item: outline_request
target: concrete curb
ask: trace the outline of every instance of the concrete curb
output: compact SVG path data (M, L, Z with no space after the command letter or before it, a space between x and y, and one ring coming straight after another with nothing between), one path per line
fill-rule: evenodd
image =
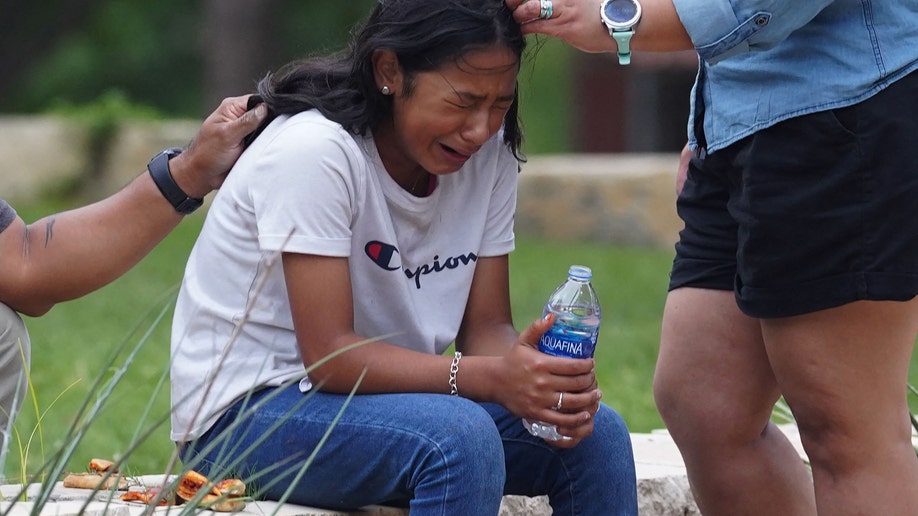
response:
M639 516L666 516L670 515L693 516L700 514L694 503L685 474L685 469L678 451L666 431L647 434L632 434L638 484ZM46 516L92 515L139 516L146 510L146 506L121 501L117 492L112 498L108 492L92 493L84 489L64 488L59 481L55 487L48 502L42 507L40 514ZM367 507L358 512L331 511L291 504L280 505L274 502L251 502L238 514L290 516L408 516L408 510L386 507ZM552 512L545 497L505 496L499 516L549 516ZM22 487L18 485L2 485L0 489L4 501L0 503L0 511L13 515L35 514L33 502L11 502L19 496ZM160 485L166 481L165 475L149 475L137 478L144 485ZM177 514L182 510L179 506L171 508L156 508L155 514ZM34 499L40 487L32 484L27 491L27 498ZM213 513L201 509L200 513Z

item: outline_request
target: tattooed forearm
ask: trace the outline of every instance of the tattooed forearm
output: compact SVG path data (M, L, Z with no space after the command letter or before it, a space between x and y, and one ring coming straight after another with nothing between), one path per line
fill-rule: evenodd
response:
M25 225L22 234L22 258L28 260L31 254L32 234L30 225ZM45 240L44 245L46 249L49 245L53 237L54 227L57 218L51 217L45 224Z
M22 238L22 255L24 260L28 260L30 256L30 252L31 234L30 228L27 224L23 229Z
M53 217L46 223L46 230L45 247L47 248L50 242L53 237L53 227L57 219Z

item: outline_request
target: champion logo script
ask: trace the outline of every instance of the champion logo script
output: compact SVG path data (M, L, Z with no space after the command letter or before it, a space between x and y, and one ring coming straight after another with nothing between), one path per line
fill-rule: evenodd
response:
M421 289L421 277L430 274L458 268L477 261L478 256L472 252L462 255L441 259L439 255L435 255L432 263L424 264L413 269L404 268L403 272L409 280L413 280L417 289ZM394 271L402 268L398 249L393 245L377 241L371 241L365 245L365 253L374 263L385 270Z

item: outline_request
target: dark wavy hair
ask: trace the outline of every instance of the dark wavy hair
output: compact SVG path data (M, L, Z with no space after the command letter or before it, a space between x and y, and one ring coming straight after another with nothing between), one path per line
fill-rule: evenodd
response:
M503 0L380 0L365 21L356 27L345 50L329 55L315 56L290 63L259 81L256 97L266 103L269 109L268 119L249 137L248 143L276 116L315 109L353 134L364 134L377 128L392 115L392 98L381 94L376 87L372 59L374 51L384 49L393 51L397 56L401 72L406 76L409 95L412 81L418 73L435 70L451 62L458 62L468 52L496 45L510 49L522 63L526 42L520 28ZM519 160L522 132L519 116L518 90L504 120L504 142Z

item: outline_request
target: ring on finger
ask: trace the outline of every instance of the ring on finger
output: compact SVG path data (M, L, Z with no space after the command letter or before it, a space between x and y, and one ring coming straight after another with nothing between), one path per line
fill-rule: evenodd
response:
M540 10L539 19L546 20L551 19L553 12L553 4L552 0L540 0Z
M561 392L560 394L559 392L559 397L557 402L553 408L554 410L559 411L561 410L563 401L563 392Z

